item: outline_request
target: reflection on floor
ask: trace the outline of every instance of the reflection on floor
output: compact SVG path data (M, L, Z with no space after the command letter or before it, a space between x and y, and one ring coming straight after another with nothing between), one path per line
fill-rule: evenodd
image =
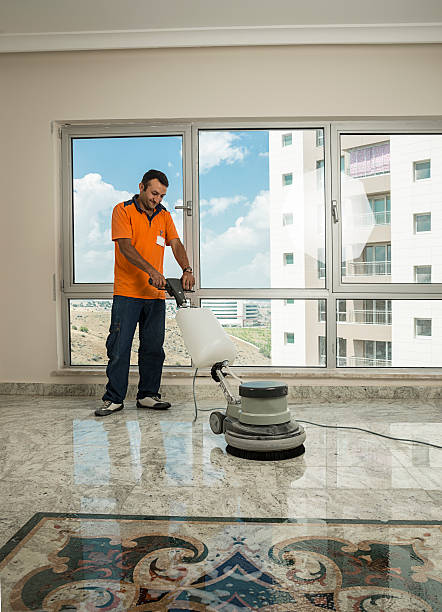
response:
M95 399L0 396L0 525L2 610L220 610L230 612L243 609L264 610L441 610L441 509L442 452L434 448L392 441L356 431L324 429L307 424L306 454L283 462L251 462L226 455L223 437L211 433L206 412L193 424L193 404L176 404L166 413L138 410L129 402L124 411L99 420L93 416ZM403 438L415 438L441 444L440 406L436 403L382 401L365 403L299 404L291 406L294 417L328 424L352 425ZM200 407L223 407L205 402ZM68 513L83 514L70 519Z

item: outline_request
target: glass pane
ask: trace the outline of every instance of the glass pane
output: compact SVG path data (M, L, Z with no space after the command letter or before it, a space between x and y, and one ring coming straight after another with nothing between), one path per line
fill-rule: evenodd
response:
M442 367L441 339L442 335L442 300L350 300L346 301L346 322L342 323L337 319L338 346L342 339L346 344L346 356L338 358L338 366L343 367Z
M292 146L283 146L282 136L287 132L279 130L246 130L242 131L199 131L200 258L202 288L286 288L321 288L325 286L325 231L324 181L318 180L324 174L324 168L317 168L317 162L324 159L324 145L316 146L316 130L293 130ZM283 253L293 253L294 266L287 266Z
M346 160L341 169L341 196L342 238L341 267L342 283L413 283L422 281L415 279L415 265L438 263L438 250L434 248L434 237L442 235L442 216L440 212L440 194L442 182L442 134L388 135L349 134L341 136L341 155ZM436 265L431 283L442 283L442 266ZM370 249L375 251L375 260L371 256ZM419 182L424 177L431 180Z
M416 232L422 232L431 231L431 214L421 214L419 215L415 215L415 226Z
M293 304L289 299L256 300L248 299L206 299L201 301L201 306L209 309L213 312L236 345L238 353L233 365L252 366L325 366L325 350L321 358L319 338L323 336L325 341L325 321L320 320L325 306L325 300L293 300ZM319 302L323 302L320 307Z
M105 343L108 335L111 317L112 300L83 299L69 300L70 330L70 344L71 364L80 366L107 365L107 359ZM175 320L176 304L174 300L166 300L166 327L164 349L166 354L165 365L174 366L191 366L190 358L183 343L180 331ZM138 362L138 348L139 344L138 331L136 331L131 353L131 365L136 366Z
M163 205L168 209L181 236L183 227L182 216L173 208L183 201L182 136L148 136L144 137L98 138L77 138L72 141L73 177L74 282L79 283L113 283L114 245L111 239L111 219L113 207L120 202L131 199L134 194L139 193L139 184L144 173L151 168L161 170L168 176L169 186ZM164 262L164 275L175 276L180 269L177 265L171 253L171 249L167 247Z
M431 266L416 266L415 269L415 282L418 283L431 283Z
M430 178L431 172L431 167L430 162L428 159L427 161L417 162L416 161L414 165L415 169L415 180L419 180L426 179Z

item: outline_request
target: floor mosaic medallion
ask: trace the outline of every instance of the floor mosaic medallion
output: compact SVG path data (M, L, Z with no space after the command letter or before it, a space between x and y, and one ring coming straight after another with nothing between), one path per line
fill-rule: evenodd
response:
M180 610L233 612L246 610L318 612L322 610L361 612L440 612L442 608L442 535L440 522L398 521L386 522L343 520L285 520L123 516L38 513L0 550L1 612L30 610L47 612L72 611L176 612Z

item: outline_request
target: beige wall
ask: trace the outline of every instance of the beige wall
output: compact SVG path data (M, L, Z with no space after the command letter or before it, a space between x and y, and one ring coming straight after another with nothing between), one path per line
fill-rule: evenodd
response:
M72 377L54 379L50 373L58 368L59 356L57 340L57 303L52 300L52 275L57 269L59 203L57 157L54 153L55 139L51 133L51 121L121 119L243 117L279 117L436 116L441 114L442 88L440 69L442 62L442 45L417 46L361 46L186 49L28 54L5 54L0 57L1 152L0 157L1 195L1 254L0 381L73 382Z

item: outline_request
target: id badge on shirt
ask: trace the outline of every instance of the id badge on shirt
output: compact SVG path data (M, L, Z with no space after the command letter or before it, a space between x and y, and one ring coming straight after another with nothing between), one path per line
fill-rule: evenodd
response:
M159 235L158 235L156 240L156 244L162 247L166 246L165 245L165 238L163 236Z

